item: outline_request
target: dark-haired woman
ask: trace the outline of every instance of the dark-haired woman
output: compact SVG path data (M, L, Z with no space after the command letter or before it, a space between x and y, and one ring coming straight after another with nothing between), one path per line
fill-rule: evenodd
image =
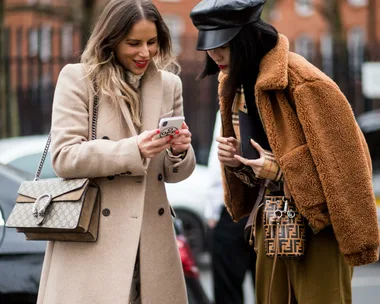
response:
M301 259L274 259L266 256L264 244L262 212L258 211L257 221L251 222L255 226L257 250L256 285L256 303L298 303L302 304L339 303L351 303L351 282L354 266L372 263L378 261L379 233L374 195L371 180L371 161L366 142L356 122L349 104L335 83L319 70L300 56L289 51L289 40L259 18L266 0L219 0L211 1L203 0L191 12L192 21L199 31L197 49L207 52L206 63L201 78L219 72L219 93L222 122L222 135L217 139L219 160L222 164L226 207L235 221L256 212L252 207L260 205L264 193L281 194L289 191L298 210L307 221L306 251ZM264 138L259 144L251 139L251 143L260 155L255 159L242 158L240 144L240 127L242 113L249 115L257 138Z
M99 185L101 194L100 219L98 237L95 243L73 242L48 242L38 297L38 304L122 304L137 303L148 304L187 303L187 299L183 273L173 229L172 214L166 195L164 182L175 183L187 178L195 168L195 159L191 144L191 134L185 123L174 136L155 139L160 118L183 115L182 86L179 77L161 68L169 65L172 59L169 31L156 7L149 1L112 0L105 8L89 40L80 64L66 65L60 73L54 97L52 121L52 162L57 175L63 178L91 178ZM97 140L90 140L95 95L98 95Z

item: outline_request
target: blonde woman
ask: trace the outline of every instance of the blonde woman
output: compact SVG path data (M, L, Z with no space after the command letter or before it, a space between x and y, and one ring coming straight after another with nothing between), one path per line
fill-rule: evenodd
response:
M63 178L92 178L101 188L101 209L98 240L94 243L58 242L49 242L45 257L37 304L83 304L170 303L183 304L187 303L185 284L172 224L172 211L166 196L164 182L175 183L187 178L195 168L195 158L191 143L191 134L185 122L176 135L155 139L160 118L183 115L182 94L182 85L179 77L162 69L172 62L169 31L156 7L149 1L113 0L106 6L89 40L80 64L72 64L64 67L59 77L54 98L52 121L52 162L57 175ZM92 113L95 95L99 97L97 128L97 140L91 140Z

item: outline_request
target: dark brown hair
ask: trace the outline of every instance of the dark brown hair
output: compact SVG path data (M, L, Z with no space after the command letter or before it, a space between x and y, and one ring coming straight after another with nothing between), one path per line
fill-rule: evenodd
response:
M260 21L243 26L239 33L229 42L230 52L230 57L229 72L226 84L222 93L225 96L230 98L234 96L237 88L244 83L250 83L255 84L259 71L259 66L262 59L268 52L276 46L278 39L278 32L274 27L260 20ZM216 64L206 52L206 60L202 71L199 76L199 78L203 78L209 75L213 75L220 71Z

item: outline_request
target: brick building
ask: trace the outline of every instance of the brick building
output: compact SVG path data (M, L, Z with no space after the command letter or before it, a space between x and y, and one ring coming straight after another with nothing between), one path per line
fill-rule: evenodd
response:
M61 67L67 62L77 61L83 47L75 27L67 16L71 15L78 19L79 8L72 5L80 5L81 1L65 0L4 0L8 7L20 6L31 6L30 10L7 11L5 23L11 30L6 48L9 55L16 63L22 56L25 60L21 67L14 64L11 82L18 85L25 85L32 79L39 88L44 83L54 83ZM166 21L171 32L174 48L182 66L181 78L184 84L184 96L187 121L197 127L199 121L206 122L196 132L201 159L206 159L217 104L216 97L216 79L199 82L194 81L200 69L204 54L195 50L195 41L197 33L189 17L190 11L200 0L153 0ZM327 74L333 77L333 45L327 22L319 11L318 6L328 0L277 0L268 21L289 38L292 49L319 67ZM348 97L357 116L365 112L371 112L380 106L378 100L364 99L361 88L361 64L371 57L379 59L380 51L376 46L380 40L380 0L342 0L341 12L347 40L350 92ZM109 0L97 0L96 15ZM61 14L48 13L51 7L58 8ZM29 64L36 62L35 68ZM43 9L35 10L36 5ZM37 69L37 63L43 65ZM45 112L49 112L49 104ZM37 133L35 129L30 133Z
M333 71L333 49L332 38L327 21L320 12L319 6L323 5L325 0L278 0L271 14L271 22L280 32L285 34L289 39L291 43L291 48L296 52L302 55L310 61L320 67L325 73L334 78ZM379 58L380 55L377 46L380 39L380 0L375 0L371 1L367 0L342 0L340 8L343 26L347 41L348 59L348 70L350 78L355 89L349 96L350 101L356 114L360 114L366 111L380 107L375 101L368 101L363 98L361 88L361 73L362 63L372 58ZM369 14L371 12L376 17L374 23Z
M66 0L5 0L6 9L5 20L5 52L7 75L7 88L6 97L8 105L9 116L14 117L11 113L18 112L19 118L13 120L21 121L20 131L15 131L13 127L15 123L9 122L9 130L5 133L15 135L27 135L47 132L50 126L51 102L55 85L60 69L67 63L78 61L84 45L81 41L82 34L78 25L82 17L81 6L82 1ZM200 82L196 81L196 77L200 70L204 54L195 50L196 31L191 22L189 15L191 8L199 1L195 0L153 0L163 16L170 30L172 38L174 51L178 58L182 67L181 77L183 84L183 91L186 120L195 136L193 142L196 149L198 161L202 163L206 163L212 134L216 110L218 106L216 96L216 79L210 79ZM95 11L95 19L109 0L97 0ZM13 111L15 104L13 100L17 100L17 109ZM33 117L43 117L36 121Z

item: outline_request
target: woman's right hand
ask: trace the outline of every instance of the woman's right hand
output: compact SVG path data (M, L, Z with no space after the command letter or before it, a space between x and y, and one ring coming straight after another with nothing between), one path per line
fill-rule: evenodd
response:
M152 158L156 156L158 154L171 146L171 141L173 137L174 136L169 136L161 138L155 139L153 138L161 132L157 128L156 130L146 131L145 131L139 135L138 136L138 147L143 158Z
M227 138L223 137L217 137L215 141L219 142L218 149L218 155L219 161L223 163L225 165L231 167L238 167L242 165L242 163L233 156L236 155L240 155L240 144L237 140L236 138L231 137Z

